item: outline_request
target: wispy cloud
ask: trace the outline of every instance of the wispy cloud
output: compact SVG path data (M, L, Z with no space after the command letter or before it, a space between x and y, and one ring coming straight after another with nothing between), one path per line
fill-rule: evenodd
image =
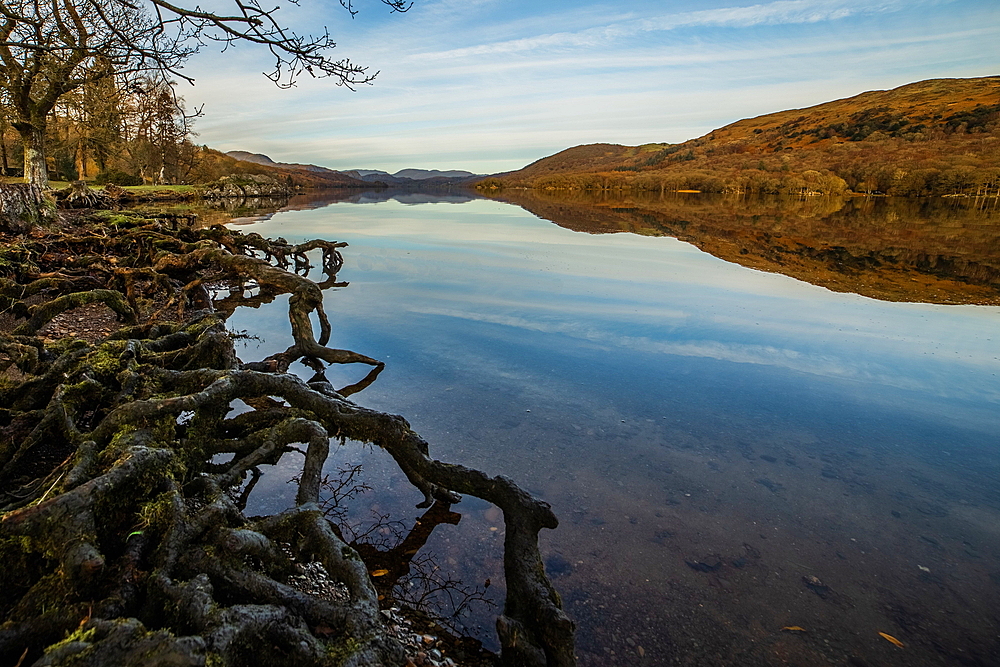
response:
M375 84L352 93L323 81L305 79L297 90L276 91L258 73L271 65L266 55L248 48L191 61L200 85L187 95L192 105L206 103L207 116L197 124L203 142L229 150L243 148L288 161L307 161L335 168L462 168L481 173L513 169L572 145L596 142L635 144L653 141L683 141L735 120L783 109L804 107L870 90L938 76L980 76L996 73L996 55L981 46L1000 40L1000 5L983 0L782 0L708 8L680 0L630 3L624 7L585 0L573 4L450 0L418 2L409 14L385 16L372 7L352 23L339 18L332 32L342 38L337 52L382 71Z
M685 28L708 27L746 28L765 25L788 25L841 20L852 16L878 14L899 11L903 4L897 0L879 3L845 2L841 0L777 0L770 3L682 12L607 24L571 32L550 32L522 38L443 51L422 53L413 57L420 59L437 60L491 54L508 54L566 47L594 47L645 33L670 31Z

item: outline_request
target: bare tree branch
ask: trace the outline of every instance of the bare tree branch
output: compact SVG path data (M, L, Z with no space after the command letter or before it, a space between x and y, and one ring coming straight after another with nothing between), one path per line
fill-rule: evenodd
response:
M185 61L211 42L227 46L244 42L266 48L273 58L273 68L263 74L281 88L291 87L303 73L316 78L329 78L350 89L373 81L377 73L346 58L334 59L329 56L336 43L324 27L318 34L299 34L285 25L278 16L279 7L265 7L257 0L231 0L230 11L215 12L161 0L0 0L0 102L11 111L11 125L18 131L25 146L25 178L29 182L47 186L44 139L47 118L60 97L103 77L149 76L166 82L176 78L193 84L193 78L183 72ZM379 0L394 12L406 12L412 4L403 0ZM352 0L341 0L341 5L352 15L357 13Z

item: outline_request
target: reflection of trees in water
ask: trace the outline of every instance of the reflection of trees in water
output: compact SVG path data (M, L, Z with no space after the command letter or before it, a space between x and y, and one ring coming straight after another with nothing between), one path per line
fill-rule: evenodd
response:
M273 212L279 210L288 204L290 197L261 197L248 196L244 197L226 197L215 199L204 199L202 205L209 210L221 210L235 214L248 215L255 215L267 212Z
M488 578L484 584L471 586L448 573L440 564L436 555L424 549L433 531L441 524L458 525L463 515L450 511L450 505L437 501L419 517L408 530L404 521L392 519L390 514L368 507L368 520L352 519L350 504L373 489L362 477L362 465L342 465L336 474L324 476L321 485L320 508L333 525L335 532L360 555L372 577L381 608L403 605L426 615L455 634L469 634L465 620L477 613L482 614L494 608L496 603L486 595L491 583Z
M994 197L926 197L922 198L896 197L785 196L744 194L631 192L627 193L604 190L530 191L504 190L498 198L520 205L541 202L582 205L612 208L638 208L680 212L713 212L728 211L741 216L765 215L778 216L793 215L806 218L827 217L841 211L844 217L870 216L876 220L888 221L902 219L917 222L931 222L945 218L971 221L997 218L1000 214L1000 200Z
M1000 304L1000 213L995 199L955 198L874 198L798 197L657 193L503 191L502 198L560 226L589 233L629 232L652 236L670 236L688 242L717 257L752 268L779 273L838 291L849 291L880 299L950 303Z

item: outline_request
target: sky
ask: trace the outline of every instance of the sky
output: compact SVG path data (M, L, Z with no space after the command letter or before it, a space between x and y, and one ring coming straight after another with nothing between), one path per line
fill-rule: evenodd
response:
M408 13L395 13L376 0L358 0L354 19L333 0L302 0L298 6L281 1L280 18L299 33L316 33L326 26L339 45L331 53L379 72L373 84L350 90L329 79L300 78L294 89L278 89L261 74L271 68L270 55L247 44L221 52L211 44L190 60L184 72L197 83L178 87L189 108L203 106L204 116L196 122L197 142L219 149L263 153L278 161L311 163L335 169L462 169L482 174L513 170L574 145L603 142L631 145L684 141L740 119L819 103L930 78L1000 75L1000 3L995 0L777 0L754 3L743 0L596 2L585 0L416 0Z

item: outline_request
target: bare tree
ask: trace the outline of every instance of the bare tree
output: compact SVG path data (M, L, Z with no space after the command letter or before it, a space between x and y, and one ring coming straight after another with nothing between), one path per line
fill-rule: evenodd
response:
M161 0L0 0L0 93L24 145L25 181L45 187L48 181L44 140L48 117L61 97L87 84L113 76L127 78L140 75L192 80L179 70L185 61L207 43L251 42L268 49L274 57L274 69L265 75L281 87L289 87L303 73L316 77L330 77L348 87L371 82L375 74L347 59L333 60L327 54L336 45L325 28L319 36L297 34L283 26L276 17L277 9L264 9L257 0L232 0L231 14L178 6ZM380 0L394 11L405 12L410 5L402 0ZM353 15L356 11L349 0L340 2Z

